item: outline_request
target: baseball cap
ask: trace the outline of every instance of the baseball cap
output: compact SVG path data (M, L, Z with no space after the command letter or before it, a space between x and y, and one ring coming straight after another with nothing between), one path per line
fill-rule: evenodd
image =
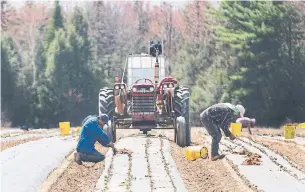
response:
M243 117L245 112L245 108L241 105L240 104L236 105L236 107L239 111L240 112L240 116Z
M107 114L100 114L99 117L99 119L103 121L106 125L108 125L109 117Z
M234 105L230 103L223 103L223 104L233 110L235 115L240 114L241 117L244 117L245 109L242 105L238 104L239 105Z
M230 103L223 103L223 104L232 110L233 110L235 115L237 115L239 112L240 114L240 112L236 106Z

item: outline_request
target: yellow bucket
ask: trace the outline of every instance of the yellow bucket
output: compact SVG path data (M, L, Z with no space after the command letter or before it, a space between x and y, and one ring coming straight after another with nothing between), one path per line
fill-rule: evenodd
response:
M208 149L206 147L198 146L190 146L188 147L187 147L185 152L185 156L187 160L191 160L191 161L195 160L199 158L203 158L204 159L208 157Z
M288 125L284 125L284 135L285 139L293 139L295 136L296 125L286 124Z
M305 121L304 123L298 124L298 128L305 128Z
M234 136L241 136L242 126L242 124L240 123L231 123L230 125L231 131Z
M70 122L60 122L59 125L60 131L60 135L64 136L65 135L69 135L70 133Z

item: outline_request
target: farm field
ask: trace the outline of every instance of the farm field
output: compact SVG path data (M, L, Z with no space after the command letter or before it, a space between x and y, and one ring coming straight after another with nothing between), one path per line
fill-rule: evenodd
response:
M1 156L3 169L2 173L2 179L6 184L2 186L2 191L30 191L34 190L43 191L108 191L123 191L128 190L133 192L145 187L145 191L188 191L192 192L204 190L209 191L271 191L275 189L285 191L301 191L305 189L305 165L303 161L305 148L304 137L297 136L294 140L285 140L281 135L281 130L263 129L256 129L253 136L249 137L246 131L236 140L232 141L224 137L221 142L220 151L227 155L223 160L213 161L206 159L198 159L194 161L189 161L184 158L185 148L181 148L173 142L173 131L169 130L152 131L145 135L136 130L118 130L116 146L120 149L129 151L121 154L112 155L112 151L98 144L96 146L99 151L107 155L105 160L100 163L86 163L82 166L76 164L73 160L73 154L76 144L77 136L59 136L59 130L55 129L40 131L19 132L15 130L5 130L15 134L1 139ZM211 139L203 128L194 128L192 130L192 145L198 145L205 146L210 150ZM246 158L240 151L255 153L260 156L260 165L242 165ZM34 177L20 177L14 172L8 170L13 167L20 172L37 171ZM22 162L29 162L25 168ZM298 134L303 134L303 130L298 130ZM8 148L7 142L11 144Z

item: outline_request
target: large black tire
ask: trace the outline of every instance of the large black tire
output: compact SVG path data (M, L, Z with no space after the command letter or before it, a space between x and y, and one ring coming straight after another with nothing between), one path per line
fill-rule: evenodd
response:
M187 88L180 88L175 92L174 101L174 108L175 114L177 118L177 125L178 123L178 119L180 116L185 118L185 146L190 146L191 144L191 136L190 123L189 110L190 96L189 89Z
M105 88L101 89L100 88L99 97L99 115L103 113L108 115L110 119L113 119L114 112L115 108L114 97L113 89Z
M187 144L186 139L186 125L185 118L181 116L180 116L178 117L177 117L176 121L176 125L177 133L176 142L180 147L184 147L188 145L185 144Z

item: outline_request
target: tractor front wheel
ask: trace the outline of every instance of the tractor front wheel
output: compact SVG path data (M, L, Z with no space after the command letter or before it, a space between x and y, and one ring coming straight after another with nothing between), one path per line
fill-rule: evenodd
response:
M189 112L190 98L190 94L188 88L180 88L182 89L178 89L175 93L174 100L174 107L176 118L177 116L176 123L178 126L179 122L179 121L183 121L181 119L182 116L184 118L183 123L184 121L183 126L185 130L185 135L184 133L185 141L185 145L183 146L190 146L191 144L191 138L190 119ZM179 134L179 130L177 130L177 135Z
M186 125L185 118L181 116L179 116L178 118L177 116L176 123L176 131L175 129L176 134L175 139L176 137L176 142L180 147L184 147L187 146L186 135L187 134L186 129Z

